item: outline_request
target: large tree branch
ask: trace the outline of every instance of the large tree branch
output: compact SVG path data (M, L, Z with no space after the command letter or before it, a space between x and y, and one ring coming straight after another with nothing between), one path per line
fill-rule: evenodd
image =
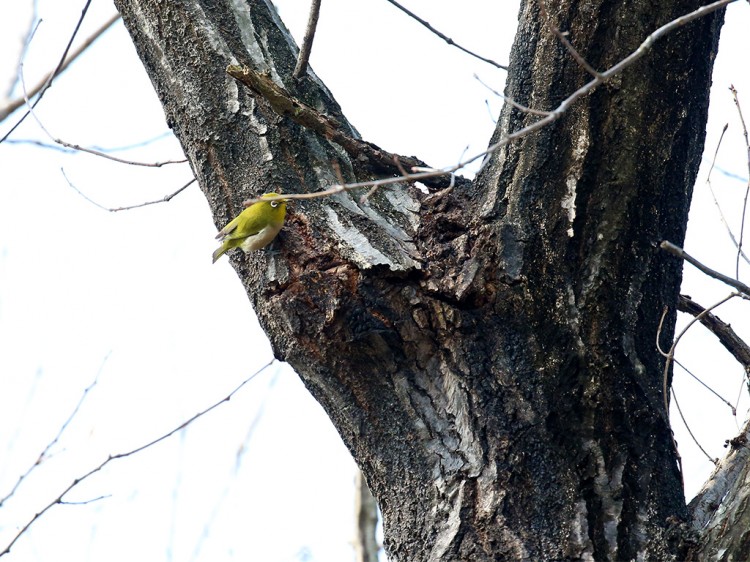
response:
M352 159L362 159L369 163L375 173L401 176L405 169L410 173L429 166L417 158L398 155L384 151L372 143L360 139L348 133L345 127L334 119L317 111L311 107L296 99L273 81L269 75L260 74L245 66L229 65L226 72L259 95L281 116L286 117L342 147ZM446 173L435 177L423 177L422 182L429 186L444 188L452 183L451 174ZM459 177L459 181L467 181Z

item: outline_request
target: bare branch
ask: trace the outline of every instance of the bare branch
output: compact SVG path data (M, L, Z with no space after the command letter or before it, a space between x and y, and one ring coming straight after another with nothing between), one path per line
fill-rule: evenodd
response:
M147 162L131 160L120 158L99 150L83 147L77 144L69 143L59 138L53 136L45 129L41 123L37 120L40 126L53 142L61 146L76 152L82 152L110 160L118 163L135 166L160 168L167 165L178 164L183 164L187 162L187 158L176 160L170 160L151 162ZM31 112L35 119L35 113Z
M695 317L718 338L720 342L729 352L742 366L746 373L750 373L750 347L743 339L739 337L729 324L724 323L721 319L705 309L686 295L680 295L678 301L677 310L693 315Z
M20 476L15 484L9 492L2 498L0 498L0 507L9 499L13 496L21 484L48 456L49 452L60 439L62 435L75 417L89 393L97 383L106 362L109 357L109 352L104 358L94 379L90 385L84 389L83 393L79 400L52 440L48 443L40 453L34 463Z
M430 31L445 41L450 45L455 47L467 54L484 62L492 65L500 69L507 71L508 67L500 64L491 59L483 57L465 48L433 27L432 25L394 0L386 0L413 19L425 27Z
M19 75L22 87L24 100L27 102L28 111L41 129L53 142L66 148L90 154L120 163L137 166L150 167L160 167L170 164L178 164L187 162L187 159L177 160L171 160L160 162L142 162L129 160L116 157L100 151L86 148L79 145L66 142L59 138L55 137L48 131L34 111L34 106L30 103L26 88L23 70L23 60L19 66ZM33 39L33 32L29 39Z
M50 142L41 141L36 139L8 139L4 142L9 145L15 144L24 145L32 145L40 148L57 151L66 154L77 154L76 150L69 148Z
M153 137L140 141L125 145L110 147L105 147L93 145L88 148L90 150L99 151L107 154L117 152L130 150L147 146L174 134L170 131L167 131ZM5 144L22 144L33 145L50 150L54 150L69 154L74 154L81 151L74 148L69 148L65 146L50 142L50 143L34 139L8 139ZM170 161L169 163L179 163L176 161ZM167 164L164 161L161 165Z
M674 339L668 352L664 352L661 347L660 341L664 321L669 309L665 306L658 326L656 338L656 347L660 354L665 357L665 361L662 380L663 384L662 390L663 394L664 412L667 422L669 418L669 403L670 389L668 384L670 367L673 362L677 363L674 358L675 349L681 339L694 323L698 321L712 310L728 301L732 298L739 295L738 293L732 293L699 314L692 320L688 324ZM678 402L673 387L670 394L674 397L676 407L681 418L688 432L695 443L698 447L707 457L712 462L717 462L709 456L700 444L687 423ZM673 436L672 441L674 453L680 468L680 472L682 475L682 461L678 449L677 443ZM725 400L713 391L710 387L707 387L723 401ZM684 369L702 383L701 381L681 365L680 366ZM732 408L731 404L728 405Z
M100 471L111 462L131 456L152 447L165 440L192 424L193 422L207 414L229 400L246 385L267 368L275 362L275 357L252 374L227 395L213 404L197 413L170 431L138 447L125 452L110 455L104 461L73 481L54 499L45 506L23 525L12 539L0 553L0 558L9 553L14 545L25 532L48 511L56 505L70 503L63 500L66 495L81 483L96 473Z
M170 130L165 130L165 131L154 136L143 140L133 142L129 144L107 147L96 145L92 145L88 148L95 150L108 153L132 150L132 149L145 147L157 142L168 137L173 137L174 133Z
M550 115L550 112L533 109L516 102L510 98L492 88L479 78L477 74L473 74L475 79L492 93L522 112L545 117L546 116Z
M368 200L380 187L379 185L373 185L367 192L367 193L360 197L360 203L365 204ZM409 175L407 171L403 167L398 159L394 157L394 164L397 168L401 177L405 177Z
M429 171L422 171L404 176L389 178L378 180L335 185L325 190L311 193L289 194L262 198L266 201L279 200L307 200L330 196L346 191L367 187L375 189L386 185L390 185L415 181L423 181L426 179L434 178L439 175L448 175L445 171L426 168L419 168L417 169ZM257 198L242 201L243 206L248 206L261 200ZM452 182L448 183L447 188L452 188ZM449 177L453 178L452 173Z
M108 495L104 495L93 498L87 500L77 501L60 501L58 505L73 505L71 506L80 505L87 505L101 500L110 498L111 496L109 493Z
M745 193L741 218L740 235L737 250L735 275L735 279L739 279L739 263L742 252L742 246L744 238L745 223L748 201L748 197L750 194L750 179L749 177ZM732 84L730 90L739 115L745 141L748 158L748 170L750 174L750 142L748 139L748 133L739 101L737 91Z
M723 403L731 410L732 416L736 416L737 412L735 407L726 399L720 394L684 365L675 358L673 360L674 364L678 366L686 373ZM672 389L673 393L674 389Z
M726 230L729 237L733 244L738 250L739 255L748 263L750 263L750 261L745 253L739 246L738 242L733 233L727 221L712 185L711 176L715 167L717 156L726 132L728 128L728 124L725 124L721 133L707 177L706 181L714 203L719 214L720 219Z
M661 241L660 248L686 261L704 273L734 288L744 295L750 297L750 287L743 283L718 272L708 267L688 254L681 248L667 241Z
M63 64L57 69L46 76L28 91L28 97L32 98L44 88L46 84L56 76L61 74L95 41L116 22L120 19L120 14L115 14L107 20L64 60ZM0 121L2 121L19 108L25 103L25 98L21 96L7 103L4 107L0 107ZM20 66L23 61L19 61ZM20 79L17 77L16 82ZM33 34L29 33L29 37Z
M665 411L668 416L669 410L668 395L668 377L671 364L674 359L674 353L678 343L691 327L714 309L720 306L726 302L739 295L739 293L733 292L694 317L675 338L670 347L669 351L665 353L661 348L659 341L661 334L663 322L668 310L669 309L665 308L661 318L657 332L657 348L662 356L666 357L663 373L663 396Z
M19 52L19 58L15 66L17 67L21 60L24 50L24 46L27 42L29 37L33 32L37 24L38 16L38 0L31 0L31 6L32 6L30 19L29 19L27 31L24 33ZM11 98L19 80L17 72L10 80L5 97L6 101ZM0 108L0 122L2 122L7 116L2 108Z
M39 92L38 96L32 107L35 107L39 103L57 75L59 74L68 56L68 53L77 34L88 10L91 0L86 0L84 7L68 43L58 64L54 71L50 74L45 83ZM0 139L0 143L4 142L25 119L30 113L28 110L11 129ZM34 31L32 31L26 44L25 49L27 49ZM25 55L25 53L21 58L21 63Z
M393 163L397 159L404 168L410 169L416 166L426 166L416 158L397 155L383 150L371 143L353 137L343 131L343 126L334 119L319 112L290 95L287 91L276 84L269 76L258 73L247 67L231 65L226 68L227 73L264 98L279 115L285 116L305 127L340 145L346 152L355 157L366 157L369 162L385 173L398 174L398 169ZM438 171L424 178L435 178L431 183L443 187L449 183L446 177L450 172Z
M235 459L234 474L238 474L249 447L250 442L254 435L259 424L263 418L272 391L279 376L278 369L271 377L262 395L258 395L258 405L248 425L245 436L236 453ZM217 519L220 515L225 500L232 497L233 489L228 484L218 498L210 512L203 514L203 529L196 543L190 561L206 559L201 554L202 545L209 537Z
M128 206L112 208L104 206L93 200L86 195L75 186L67 176L64 169L60 168L62 173L69 186L88 202L101 209L110 212L114 212L125 211L160 203L169 202L173 198L179 194L197 180L193 178L177 190L167 195L160 199L145 202Z
M297 79L304 75L307 71L312 45L315 35L321 4L321 0L312 0L307 27L303 40L303 43L299 53L297 62L294 70L292 76Z
M678 400L676 393L672 387L671 391L675 406L682 421L685 427L693 441L700 450L712 464L717 465L720 459L711 457L708 453L702 446L693 433L684 415Z

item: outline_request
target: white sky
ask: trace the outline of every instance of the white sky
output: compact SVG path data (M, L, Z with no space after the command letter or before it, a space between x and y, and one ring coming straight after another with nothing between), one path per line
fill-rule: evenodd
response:
M0 510L0 549L32 515L105 457L151 440L222 397L272 357L238 279L225 259L211 266L215 229L205 200L195 184L168 204L114 214L97 209L67 185L60 167L83 193L105 206L136 204L172 193L191 177L187 165L137 169L82 154L71 155L22 144L3 144L0 155L0 498L48 443L98 372L99 380L52 455ZM65 499L78 501L107 496L87 505L53 507L14 547L7 560L167 560L351 561L354 465L327 418L287 366L268 368L233 398L177 436L138 456L113 463ZM311 62L363 136L389 150L418 156L432 165L445 166L484 147L494 126L485 99L496 116L501 103L471 77L475 73L501 91L505 74L458 53L382 0L325 0ZM167 132L161 108L120 22L55 83L37 110L50 133L83 146L123 147ZM722 124L731 123L716 165L745 179L733 180L715 170L712 179L733 228L738 226L748 164L728 86L735 83L750 118L750 80L739 57L750 51L746 32L750 7L739 2L730 7L715 72L714 96L707 145L712 155ZM411 1L407 5L461 44L504 63L516 28L517 3ZM83 0L39 0L40 25L25 62L28 84L56 64L83 5ZM736 421L721 404L678 371L677 389L692 428L712 456L723 455L723 441L736 433ZM733 272L733 251L702 179L697 183L687 249L716 269ZM690 333L679 356L734 403L741 390L741 368L699 328ZM0 92L11 81L28 16L25 2L0 20ZM675 426L685 464L688 495L692 495L711 469L676 421ZM684 291L706 306L727 294L727 289L688 270ZM147 161L181 158L179 144L172 137L122 155ZM278 1L282 17L299 41L307 18L308 2ZM110 2L94 2L80 36L85 37L115 10ZM750 339L743 305L731 305L720 314ZM12 139L45 139L29 118Z

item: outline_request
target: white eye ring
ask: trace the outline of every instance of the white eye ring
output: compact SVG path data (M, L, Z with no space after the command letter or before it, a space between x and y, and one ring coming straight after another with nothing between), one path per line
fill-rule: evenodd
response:
M273 208L276 208L278 206L279 202L275 200L273 201L271 201L270 204Z

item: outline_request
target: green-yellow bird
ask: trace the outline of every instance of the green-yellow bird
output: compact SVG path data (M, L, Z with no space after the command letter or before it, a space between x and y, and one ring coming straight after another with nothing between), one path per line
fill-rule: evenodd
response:
M261 200L246 208L217 234L216 238L222 240L222 245L212 254L214 263L229 249L240 247L245 253L262 248L271 243L283 226L286 213L286 200L261 201ZM272 192L262 195L260 199L266 199L272 197L277 197L281 194Z

